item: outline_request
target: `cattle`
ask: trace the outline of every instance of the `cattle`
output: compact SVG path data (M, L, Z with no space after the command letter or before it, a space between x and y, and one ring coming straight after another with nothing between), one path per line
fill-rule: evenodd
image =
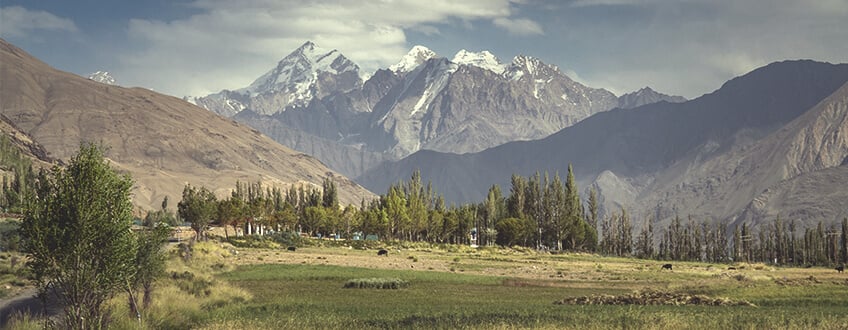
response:
M377 253L378 256L388 256L388 251L384 249L380 249Z
M841 265L835 268L835 271L836 269L838 273L843 273L844 271L844 265Z
M662 264L662 268L663 270L665 269L672 270L672 264L664 264L663 266Z
M290 246L286 249L289 251L293 251L292 252L296 251L297 248L294 246Z

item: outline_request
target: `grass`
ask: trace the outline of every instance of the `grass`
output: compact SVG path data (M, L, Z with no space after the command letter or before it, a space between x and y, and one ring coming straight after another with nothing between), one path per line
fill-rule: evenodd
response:
M624 258L608 258L585 254L546 255L526 250L460 247L401 243L355 247L339 241L327 246L303 246L295 252L286 251L284 246L272 248L236 248L229 244L203 243L196 246L193 260L187 264L174 257L168 266L169 276L157 285L154 304L143 316L142 328L169 329L293 329L316 328L510 329L523 328L554 329L681 329L761 329L768 328L809 329L846 329L848 324L843 312L848 310L848 277L825 268L804 269L772 267L765 265L737 265L740 270L728 270L727 266L693 262L674 262L674 272L659 269L664 262ZM554 303L569 298L598 295L625 296L647 289L667 293L672 296L693 295L750 302L758 306L558 305ZM139 328L137 320L127 316L126 297L117 297L112 303L116 317L115 328ZM348 282L367 283L360 286L381 286L386 283L409 283L398 290L352 290L343 288ZM390 248L390 255L378 257L375 248Z

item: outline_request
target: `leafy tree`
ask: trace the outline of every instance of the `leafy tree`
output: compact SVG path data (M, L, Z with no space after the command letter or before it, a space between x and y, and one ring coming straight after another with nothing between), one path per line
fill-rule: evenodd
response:
M244 217L245 207L243 200L236 196L231 196L233 197L218 202L216 209L216 217L219 224L224 227L225 234L225 238L229 240L228 227L232 226L236 227L239 223L239 220Z
M499 245L505 246L522 245L526 244L527 239L532 236L532 223L526 219L514 218L506 218L498 222L495 227L497 231L497 236L496 240Z
M130 300L130 309L135 315L140 315L138 306L135 298L136 296L135 291L141 288L143 292L142 307L146 309L152 302L153 285L156 279L162 276L165 270L166 253L164 252L163 248L170 234L171 228L165 224L159 224L137 232L137 246L134 265L135 265L135 271L128 291Z
M322 186L322 206L326 208L333 208L338 209L339 205L337 189L335 182L328 178L324 178Z
M22 238L30 260L27 264L31 271L42 298L46 300L48 293L57 297L64 309L63 327L71 329L93 329L108 327L109 312L104 305L106 301L125 288L135 272L136 249L134 236L130 229L132 222L132 206L130 198L131 179L114 171L104 159L103 148L90 144L81 146L78 154L72 157L66 169L54 167L49 175L42 175L37 182L35 195L25 213L21 229Z
M305 209L303 218L302 223L306 230L311 236L315 234L318 230L321 224L325 222L326 214L325 209L319 206L310 206Z
M186 185L182 194L182 199L178 204L178 213L183 220L191 223L191 228L196 232L196 239L204 239L206 230L216 213L216 199L214 195L211 191L204 187L197 188L190 185Z

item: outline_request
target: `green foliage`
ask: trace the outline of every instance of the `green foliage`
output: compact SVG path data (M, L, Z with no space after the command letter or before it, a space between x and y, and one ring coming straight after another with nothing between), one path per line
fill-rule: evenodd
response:
M527 219L515 218L506 218L497 223L496 227L497 231L497 243L502 246L525 245L532 235L532 224Z
M7 219L5 220L0 220L0 251L18 251L20 248L20 221L15 219Z
M0 188L0 206L3 212L21 213L27 201L33 194L33 190L35 186L36 174L33 170L33 166L30 159L22 155L19 149L13 145L8 136L4 132L0 137L0 170L11 171L11 177L4 175L2 177L2 188Z
M196 233L196 237L200 239L205 239L208 226L215 215L217 210L216 198L213 193L204 187L197 188L190 185L185 185L182 195L182 199L178 204L178 212L181 218L186 221L191 223L191 227Z
M152 301L153 283L164 274L167 255L163 249L170 235L170 227L165 224L149 227L135 233L137 244L135 260L134 262L135 270L129 290L138 290L140 287L143 291L142 306L147 309ZM131 303L131 308L137 315L138 309L137 303L134 299ZM131 297L135 296L134 292Z
M25 249L31 260L27 263L42 294L50 292L58 297L65 308L64 327L76 329L107 327L108 319L103 303L127 285L127 281L134 274L135 244L134 236L130 229L132 221L132 206L130 198L131 178L115 173L104 158L102 149L94 145L83 145L65 169L55 167L50 174L40 176L32 202L27 208L21 228L21 234Z

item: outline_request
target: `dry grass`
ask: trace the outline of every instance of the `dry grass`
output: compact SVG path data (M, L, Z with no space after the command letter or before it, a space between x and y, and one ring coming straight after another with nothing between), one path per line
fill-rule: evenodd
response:
M568 298L555 302L555 304L564 305L668 305L672 306L689 305L718 306L746 306L757 307L748 301L740 300L733 300L726 298L712 298L705 295L693 295L682 293L667 292L652 290L645 290L623 295L614 296L612 295L594 295Z

